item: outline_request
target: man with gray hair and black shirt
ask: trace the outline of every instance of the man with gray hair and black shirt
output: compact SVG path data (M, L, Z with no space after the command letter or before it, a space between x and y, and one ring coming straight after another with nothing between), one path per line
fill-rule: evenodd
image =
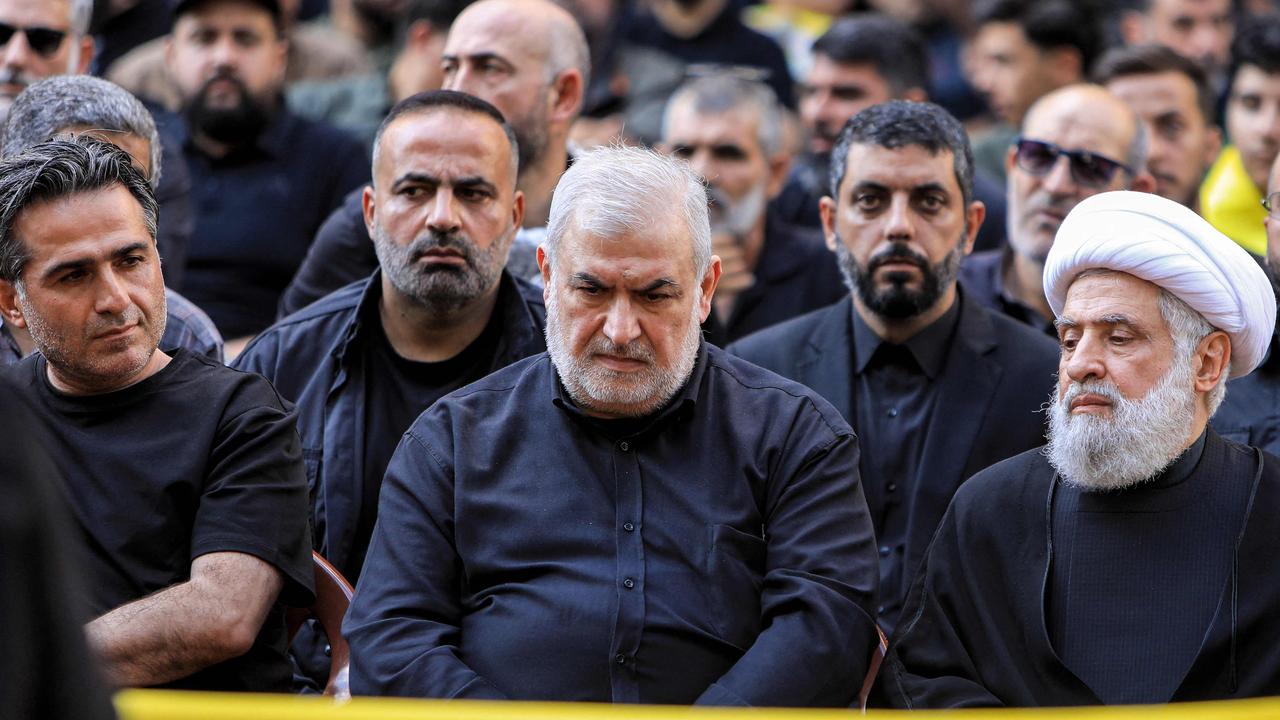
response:
M722 346L745 335L837 301L845 292L835 265L818 231L787 224L768 204L778 195L789 172L790 158L783 144L783 110L769 86L724 73L690 80L671 96L664 116L662 150L689 163L708 185L711 202L712 248L722 259L723 271L707 336L714 343Z
M877 639L872 613L877 577L873 535L858 480L856 437L831 405L808 389L737 359L702 340L699 324L709 313L722 266L712 253L704 187L684 164L640 148L615 148L587 152L567 171L554 193L546 242L538 251L547 304L547 352L525 359L439 400L411 426L392 458L382 488L378 522L344 629L351 646L352 693L434 697L737 705L849 705L854 699Z
M40 351L5 369L29 407L29 422L38 432L64 482L59 486L84 538L79 547L93 620L85 626L89 641L113 685L215 690L287 691L293 689L282 604L306 607L313 601L305 473L291 409L261 376L237 372L183 349L167 352L156 349L165 325L165 295L155 243L157 205L150 186L128 154L111 144L83 136L39 144L0 162L0 311L7 323L28 329Z
M110 82L86 75L63 75L39 81L24 91L13 104L3 128L0 158L15 155L29 147L64 133L85 134L113 144L129 153L139 170L157 193L162 169L162 142L151 114L134 96ZM206 314L175 291L166 287L167 322L160 343L162 349L185 348L219 362L223 360L223 340ZM34 341L25 329L5 323L0 326L0 364L16 362L35 349Z

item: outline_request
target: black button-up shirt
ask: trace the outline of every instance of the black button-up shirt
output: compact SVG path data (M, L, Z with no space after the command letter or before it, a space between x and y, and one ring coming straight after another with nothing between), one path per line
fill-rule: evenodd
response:
M369 162L359 141L327 125L305 120L281 111L252 146L237 149L223 158L208 157L190 141L186 127L178 128L191 177L195 224L187 254L184 293L211 317L224 338L231 339L257 333L273 323L280 296L301 263L319 227L347 193L369 179Z
M958 299L939 319L900 345L884 342L853 310L854 358L854 410L861 441L864 482L877 484L884 500L879 516L873 518L879 545L882 587L897 588L902 584L902 573L914 571L903 567L910 528L911 504L918 483L928 425L940 388L938 380L959 319ZM883 614L892 608L883 607L878 610Z
M378 520L360 583L344 627L352 649L351 684L354 693L450 697L769 705L847 705L855 699L874 641L873 614L877 572L871 524L858 483L858 441L835 409L808 389L704 344L690 380L668 407L643 421L606 422L587 417L568 399L546 354L526 359L438 401L412 425L391 461L383 486Z

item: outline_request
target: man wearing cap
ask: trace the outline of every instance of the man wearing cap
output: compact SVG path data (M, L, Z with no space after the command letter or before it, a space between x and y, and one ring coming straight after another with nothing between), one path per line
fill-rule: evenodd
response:
M1028 706L1166 702L1270 695L1280 691L1280 585L1274 581L1274 540L1280 532L1280 458L1222 438L1206 425L1222 400L1226 378L1249 373L1264 357L1276 315L1268 279L1247 253L1189 209L1157 195L1112 191L1084 200L1064 220L1047 260L1043 283L1060 337L1059 383L1049 399L1050 443L982 471L959 489L918 574L879 682L891 705L908 708L989 705Z

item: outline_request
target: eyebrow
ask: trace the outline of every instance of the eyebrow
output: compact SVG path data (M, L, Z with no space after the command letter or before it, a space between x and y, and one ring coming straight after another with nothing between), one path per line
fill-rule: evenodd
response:
M431 174L416 172L410 172L402 175L396 179L392 185L393 190L407 183L417 183L433 185L446 184L444 180ZM497 189L495 184L480 176L467 176L451 180L448 184L454 187L481 188L496 193Z
M41 279L48 279L67 271L89 267L98 261L93 257L83 257L58 263L45 270L41 275ZM135 253L148 247L149 243L141 242L134 242L113 251L109 257L113 260Z
M508 67L512 67L512 64L504 56L492 51L484 51L473 53L460 55L447 53L442 55L442 60L453 61L455 62L464 59L471 62L479 62L492 60L499 62Z
M635 292L646 293L651 292L666 287L676 288L677 292L680 288L680 284L672 279L663 277L656 279ZM576 272L571 275L571 281L582 283L598 287L605 287L604 283L598 278L587 272Z

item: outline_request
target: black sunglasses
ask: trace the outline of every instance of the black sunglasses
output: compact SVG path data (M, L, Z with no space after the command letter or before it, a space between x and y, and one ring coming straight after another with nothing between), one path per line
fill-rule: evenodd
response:
M1131 168L1122 163L1098 154L1080 150L1067 150L1048 142L1020 138L1015 141L1015 159L1018 166L1032 175L1043 176L1052 171L1060 156L1068 157L1070 173L1073 181L1079 185L1090 187L1101 187L1111 182L1117 171L1122 170L1131 175L1134 174Z
M68 32L65 31L41 27L18 27L5 23L0 23L0 46L6 45L13 37L15 33L22 32L25 36L27 44L38 54L45 58L50 58L59 50Z

